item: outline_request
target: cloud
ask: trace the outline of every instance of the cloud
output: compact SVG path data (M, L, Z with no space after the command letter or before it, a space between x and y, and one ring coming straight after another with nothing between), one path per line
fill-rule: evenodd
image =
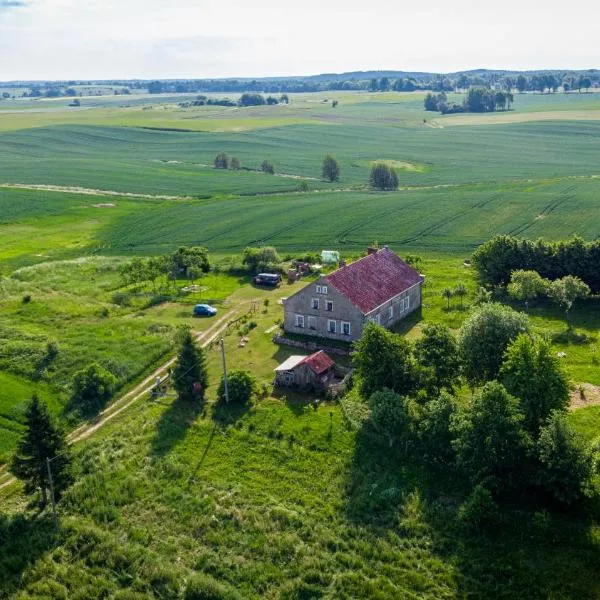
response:
M26 7L29 3L22 0L0 0L0 10L14 8Z

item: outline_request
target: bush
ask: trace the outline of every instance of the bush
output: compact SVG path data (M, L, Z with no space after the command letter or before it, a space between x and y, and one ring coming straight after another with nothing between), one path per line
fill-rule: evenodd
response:
M75 408L82 409L85 411L100 410L110 398L113 392L117 382L115 377L108 371L98 364L94 363L89 366L85 369L76 373L73 379L73 389L71 397L71 405Z
M184 600L242 600L243 596L230 586L220 582L208 575L203 573L198 573L191 577L187 585L184 595Z
M256 384L255 379L248 371L238 370L233 370L228 375L228 385L229 401L232 403L244 404L250 401ZM218 397L220 401L225 401L225 386L224 377L222 377L218 390Z
M22 301L23 304L27 304L31 302L32 298L33 297L29 294L27 294L23 296Z
M234 170L238 170L241 168L240 161L238 158L234 157L232 157L230 161L230 169Z

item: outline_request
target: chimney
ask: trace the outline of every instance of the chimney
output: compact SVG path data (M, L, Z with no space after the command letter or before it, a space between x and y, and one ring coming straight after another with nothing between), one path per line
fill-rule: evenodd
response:
M378 251L378 249L374 247L368 247L367 250L367 254L369 255L376 254Z

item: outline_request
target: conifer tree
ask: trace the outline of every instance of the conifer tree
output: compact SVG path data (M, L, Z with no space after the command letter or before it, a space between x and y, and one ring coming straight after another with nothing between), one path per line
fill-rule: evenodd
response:
M26 414L26 429L19 443L11 464L11 470L13 474L24 482L24 487L27 494L41 493L43 505L47 503L50 486L48 471L47 459L51 459L51 468L55 497L59 497L61 493L72 481L70 469L71 465L71 460L64 432L53 420L46 405L38 396L34 395L27 407Z
M207 371L203 349L197 346L189 329L183 329L180 334L178 359L173 372L173 384L178 393L178 397L182 400L191 401L197 398L203 400L208 382ZM200 384L201 388L198 390L194 390L194 384Z

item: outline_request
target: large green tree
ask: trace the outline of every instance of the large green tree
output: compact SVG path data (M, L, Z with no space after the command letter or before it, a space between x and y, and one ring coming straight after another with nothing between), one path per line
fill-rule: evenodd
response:
M477 307L466 320L461 327L458 338L459 349L463 367L463 373L472 385L484 383L497 377L501 366L504 353L510 342L520 334L529 331L528 316L496 303L488 303Z
M370 177L370 183L373 188L381 190L394 190L398 188L398 178L395 169L383 162L379 162L372 166Z
M456 400L447 391L442 391L439 397L430 400L424 405L422 418L420 424L420 435L428 458L436 462L450 462L454 457L454 451L452 447L453 434L451 430L451 425L458 408Z
M521 334L508 346L500 372L500 379L508 391L520 400L521 408L525 417L525 425L532 434L536 434L540 428L554 410L563 410L567 408L569 401L569 384L567 376L548 342L539 338L535 339L527 335Z
M541 277L537 271L520 269L515 271L511 274L510 282L507 287L507 291L511 297L524 302L526 308L528 308L529 301L533 300L547 292L549 285L549 281Z
M256 383L255 379L250 372L243 370L234 370L228 373L227 387L229 399L230 403L245 404L249 402L252 396ZM218 389L218 397L220 401L226 401L225 390L225 382L223 376Z
M179 333L179 349L176 364L172 374L172 383L178 394L179 399L187 401L192 401L196 399L204 399L206 390L208 383L208 376L204 352L202 348L197 345L189 328L182 328ZM199 388L195 384L199 384Z
M409 408L409 400L386 388L372 394L369 400L369 404L371 409L371 422L375 430L386 437L388 441L389 447L392 447L396 440L408 437L412 425L412 421Z
M49 412L46 405L38 396L34 395L28 405L25 414L25 432L19 442L11 463L11 470L13 474L24 482L24 489L27 494L40 492L43 505L47 503L50 486L47 459L51 461L51 471L56 499L72 481L71 470L71 460L64 432L55 422Z
M457 456L457 464L467 472L476 484L491 477L503 485L514 485L521 481L528 455L532 444L531 439L524 426L524 419L517 399L510 395L500 383L495 381L488 383L476 393L467 407L456 415L452 422L452 430L454 437L452 444Z
M262 247L248 247L243 251L242 258L242 263L247 266L250 271L256 273L274 268L282 261L275 247L269 246L264 246Z
M537 448L540 465L537 476L538 483L559 502L568 505L572 504L588 495L592 491L593 461L591 452L584 442L570 426L565 411L556 411L551 416L547 424L540 431Z
M447 327L441 324L427 324L423 329L422 337L415 342L415 357L421 365L432 369L434 384L438 390L445 388L452 390L456 383L460 374L460 361L457 340Z
M414 391L419 381L420 371L409 342L401 336L393 333L374 323L368 323L365 327L361 338L356 342L352 360L356 375L360 384L360 390L363 398L369 398L374 392L386 388L402 395L406 395Z
M590 292L589 286L577 277L569 275L562 278L552 281L549 287L548 292L549 297L565 312L565 320L570 327L569 314L574 302L578 299L587 297Z

